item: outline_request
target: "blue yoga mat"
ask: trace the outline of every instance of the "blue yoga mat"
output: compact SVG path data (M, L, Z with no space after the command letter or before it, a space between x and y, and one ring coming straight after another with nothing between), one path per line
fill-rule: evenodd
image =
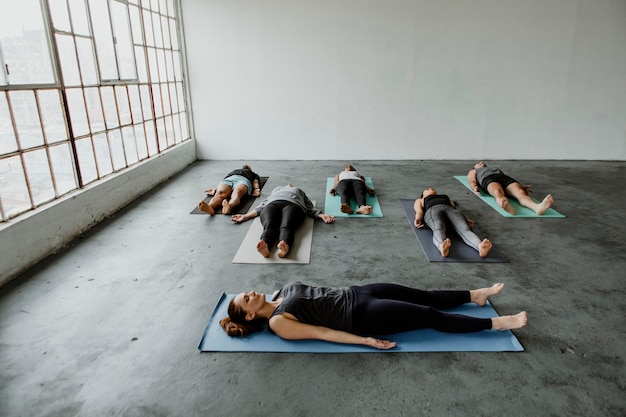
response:
M490 206L504 217L523 218L565 218L565 215L562 214L551 208L549 208L544 214L539 215L531 209L520 205L518 201L513 197L509 197L509 202L514 208L517 214L511 214L498 205L494 197L486 193L481 190L479 198L484 202ZM455 176L455 178L474 194L475 194L469 183L467 176Z
M376 195L372 196L366 193L366 205L372 206L372 211L369 215L356 213L357 207L356 203L353 199L351 202L351 206L354 210L354 214L348 214L341 212L340 208L341 204L341 199L339 195L332 196L329 193L334 184L334 178L330 176L327 180L324 213L332 215L336 217L357 218L381 218L383 215L378 199ZM368 187L375 190L371 177L366 177L365 180Z
M481 258L475 249L465 244L461 238L454 230L451 226L447 228L448 235L452 243L448 257L443 257L438 249L434 244L432 230L426 226L423 228L417 228L414 223L415 215L414 204L415 200L401 199L400 201L406 215L408 221L428 261L433 262L468 262L491 263L505 263L509 260L505 257L493 246L486 258ZM480 237L483 235L473 226L473 231Z
M202 337L198 349L203 352L277 352L300 353L338 353L375 352L379 353L400 352L479 352L524 351L523 347L511 331L501 331L491 330L472 333L460 334L443 333L430 329L424 329L380 337L385 339L397 342L397 346L389 350L380 350L365 346L340 344L316 340L309 340L291 341L282 339L266 330L241 338L228 336L219 325L220 319L227 316L227 308L230 301L235 295L222 293ZM499 316L489 302L484 308L468 302L468 304L447 311L476 317L489 318ZM267 294L266 298L270 299L272 295Z

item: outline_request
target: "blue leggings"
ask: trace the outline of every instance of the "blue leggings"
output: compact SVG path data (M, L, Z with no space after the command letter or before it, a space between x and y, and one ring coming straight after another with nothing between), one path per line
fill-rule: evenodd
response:
M436 291L425 291L395 284L379 283L360 286L351 286L357 295L356 304L353 314L353 333L364 335L384 335L425 328L429 328L448 333L466 333L492 329L492 323L490 318L478 318L456 314L445 313L439 310L453 308L471 301L469 291L440 290Z

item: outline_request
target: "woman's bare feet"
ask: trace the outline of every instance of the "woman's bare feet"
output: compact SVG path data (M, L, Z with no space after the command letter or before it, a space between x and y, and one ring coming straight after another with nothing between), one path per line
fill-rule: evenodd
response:
M443 257L447 257L449 255L449 251L451 246L451 240L448 238L447 238L439 245L439 249Z
M516 211L509 201L508 198L504 197L500 197L497 201L498 205L506 211L511 214L516 214Z
M214 209L207 203L205 201L201 201L198 205L198 208L202 211L207 213L211 215L214 215L215 213Z
M222 202L222 214L229 214L231 210L231 206L230 202L226 199L225 198Z
M523 311L515 315L504 316L496 317L492 318L492 329L501 331L508 330L517 329L526 326L527 322L527 312Z
M492 248L492 244L486 237L479 245L478 250L480 258L481 257L486 257L491 249Z
M288 253L290 248L289 247L285 242L286 241L280 241L277 246L278 250L277 254L280 258L284 258Z
M489 287L472 290L470 290L470 296L471 302L473 302L480 306L484 306L490 296L496 295L500 293L504 287L504 283L497 283L490 287Z
M341 204L340 208L341 212L348 214L353 214L354 212L350 205L346 204Z
M548 194L541 203L538 204L535 210L538 215L542 215L543 214L552 206L553 202L553 197L549 194Z
M368 215L371 214L372 210L372 206L368 206L364 205L362 207L361 205L357 211L358 214L364 214Z
M256 248L257 250L263 257L268 258L269 258L270 254L268 246L266 242L262 240L261 240L257 243Z

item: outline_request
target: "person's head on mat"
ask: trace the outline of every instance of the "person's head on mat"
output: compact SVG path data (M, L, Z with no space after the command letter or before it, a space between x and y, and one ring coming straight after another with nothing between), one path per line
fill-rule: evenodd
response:
M363 335L386 335L426 328L451 333L466 333L487 330L508 330L524 327L527 322L526 311L515 315L490 318L481 318L447 313L443 311L471 302L481 306L486 305L488 298L501 292L505 285L499 282L490 287L471 290L448 290L426 291L396 284L380 283L343 287L315 287L296 282L285 285L268 300L265 295L254 291L239 293L229 303L227 317L220 320L220 325L228 335L242 337L254 332L263 330L266 325L281 338L291 340L314 339L347 344L361 344L381 349L388 349L396 346L395 342Z
M437 193L435 189L431 187L428 187L424 189L420 196L421 199L430 195L436 195Z
M483 167L486 167L487 166L485 162L484 161L480 161L478 162L474 165L474 167L475 169Z
M350 164L349 164L345 166L344 171L356 171L356 168Z

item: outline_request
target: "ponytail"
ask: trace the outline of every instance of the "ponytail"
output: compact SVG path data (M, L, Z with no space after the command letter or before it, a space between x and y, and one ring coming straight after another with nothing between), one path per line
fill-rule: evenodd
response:
M256 318L252 320L246 320L244 311L234 303L234 297L230 302L228 308L228 316L220 320L220 325L229 336L238 337L243 337L251 333L262 331L265 327L268 321L266 318Z

